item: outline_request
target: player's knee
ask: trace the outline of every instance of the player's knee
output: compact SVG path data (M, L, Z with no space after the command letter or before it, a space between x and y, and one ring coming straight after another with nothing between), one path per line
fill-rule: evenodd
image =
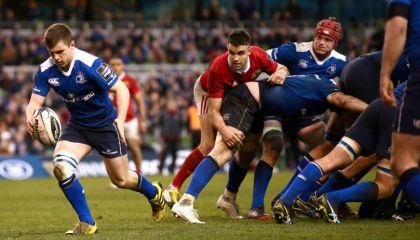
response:
M204 155L206 155L210 153L214 146L214 143L200 143L199 148L200 152Z
M112 176L114 177L110 177L111 182L116 186L119 188L128 188L129 186L128 179L124 177L120 176Z
M68 152L64 151L59 151L54 155L53 160L53 171L54 175L58 181L61 181L67 179L73 175L74 174L78 164L78 159L72 154Z
M272 130L268 132L263 136L263 143L264 151L273 152L273 151L276 152L280 153L282 150L283 145L282 132L278 130Z

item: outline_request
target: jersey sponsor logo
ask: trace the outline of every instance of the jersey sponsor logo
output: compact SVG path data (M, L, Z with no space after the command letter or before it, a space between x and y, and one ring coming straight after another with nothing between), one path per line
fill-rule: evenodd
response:
M224 113L226 114L222 114L224 115L222 116L224 121L228 121L230 119L231 115L230 113Z
M30 164L24 161L17 159L11 159L0 162L0 175L5 178L7 179L14 180L23 180L29 178L33 175L34 170Z
M60 85L59 80L59 78L50 78L49 77L48 82L51 86L59 86Z
M92 91L87 94L81 97L79 96L77 96L73 93L69 93L67 98L64 98L64 101L67 103L73 103L77 102L81 100L83 101L87 101L96 95L95 94L93 91Z
M327 68L327 72L330 74L334 74L336 71L336 64L332 64Z
M87 82L87 81L84 76L80 71L76 77L76 83L79 84L83 84Z
M254 80L261 74L262 70L260 69L259 69L252 74L252 79Z
M305 59L300 59L298 65L303 68L308 68L308 61L304 60Z
M110 81L114 75L115 75L110 66L104 63L102 63L98 68L96 71L97 73L103 77L105 81Z
M113 151L110 149L106 149L106 151L101 151L102 154L106 155L110 155L118 153L118 151Z

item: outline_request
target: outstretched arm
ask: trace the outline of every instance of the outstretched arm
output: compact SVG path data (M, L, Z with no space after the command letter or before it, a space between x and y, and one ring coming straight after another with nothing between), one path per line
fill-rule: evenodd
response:
M368 104L364 102L359 99L349 95L347 95L341 92L335 92L327 96L327 101L333 105L346 110L353 112L359 113L363 111L367 108Z

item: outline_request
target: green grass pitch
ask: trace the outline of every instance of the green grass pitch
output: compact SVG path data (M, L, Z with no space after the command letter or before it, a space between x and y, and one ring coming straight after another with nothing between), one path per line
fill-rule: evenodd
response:
M227 218L224 212L216 208L216 201L226 184L227 174L217 174L201 194L195 205L201 218L207 224L201 225L193 225L185 223L182 219L175 219L168 208L163 222L156 223L152 220L150 207L145 197L132 191L112 190L107 188L109 182L107 178L96 178L80 179L84 186L90 207L98 226L98 233L92 236L67 237L63 234L78 220L54 179L50 179L19 181L0 181L0 239L71 239L75 238L98 239L151 239L155 240L178 239L226 239L230 240L239 239L300 239L346 239L350 240L359 239L418 239L420 232L420 222L419 218L404 222L368 220L344 220L342 225L327 224L324 220L294 219L296 224L289 226L276 224L273 220L267 221L256 221L246 220L234 221ZM251 204L253 173L249 173L241 188L238 201L242 209L244 215ZM270 200L284 185L290 176L290 172L281 172L274 175L268 190L265 201L266 207L270 206ZM165 186L170 182L171 177L163 177L153 176L150 180L161 180ZM357 205L352 205L355 210Z

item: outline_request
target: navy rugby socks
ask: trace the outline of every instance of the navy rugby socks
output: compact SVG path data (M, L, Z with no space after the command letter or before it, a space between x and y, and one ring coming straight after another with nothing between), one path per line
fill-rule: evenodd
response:
M252 204L251 209L264 206L264 198L269 182L271 179L273 171L273 167L267 163L261 160L260 160L257 165L254 176L254 184L253 193Z
M238 192L239 188L245 177L247 173L248 169L249 168L243 168L239 166L235 159L232 159L230 163L229 172L228 182L227 183L226 188L229 192L236 193Z
M416 205L420 205L420 193L419 189L420 183L420 168L411 168L404 172L400 177L400 181L404 190L408 195L411 199L415 201Z
M317 191L317 196L319 196L323 194L324 193L331 192L345 188L354 185L355 181L354 179L345 177L340 171L336 171L334 174L330 175L328 179Z

